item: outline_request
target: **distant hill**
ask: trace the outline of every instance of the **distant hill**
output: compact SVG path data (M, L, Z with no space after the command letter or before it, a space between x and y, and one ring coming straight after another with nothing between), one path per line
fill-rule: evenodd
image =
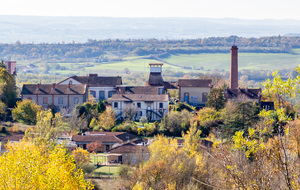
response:
M50 17L28 16L0 16L0 43L14 43L17 41L32 43L62 43L62 41L69 43L73 41L78 42L85 42L89 39L150 39L154 38L159 39L192 39L216 36L227 36L234 35L244 37L251 37L274 36L289 34L298 34L300 30L300 21L294 20L247 20L226 18L222 19L198 18L121 18L99 17Z

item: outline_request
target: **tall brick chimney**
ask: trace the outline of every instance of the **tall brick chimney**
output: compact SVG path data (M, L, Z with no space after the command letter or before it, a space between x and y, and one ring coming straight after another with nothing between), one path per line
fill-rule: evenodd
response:
M237 46L233 45L231 48L231 64L230 81L230 88L233 89L237 89L238 87L238 50Z

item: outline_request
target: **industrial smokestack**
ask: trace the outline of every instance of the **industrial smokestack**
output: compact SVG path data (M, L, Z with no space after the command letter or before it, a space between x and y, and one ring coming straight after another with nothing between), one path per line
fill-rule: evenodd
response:
M233 45L231 48L231 64L230 81L230 86L231 84L230 88L233 89L237 89L238 87L238 50L237 46Z

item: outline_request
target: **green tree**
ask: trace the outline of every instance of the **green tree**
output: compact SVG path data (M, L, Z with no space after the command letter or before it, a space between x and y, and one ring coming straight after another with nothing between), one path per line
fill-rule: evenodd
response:
M217 111L224 108L226 104L227 100L224 97L224 88L213 88L210 92L208 96L207 95L208 100L206 104L207 107L211 107L217 110Z
M255 102L243 102L239 103L228 103L226 107L222 110L221 115L221 116L223 123L221 126L222 135L225 137L230 137L235 134L236 131L244 131L246 135L247 133L248 135L248 128L254 126L259 120L259 114L261 110L260 106Z
M15 106L16 102L16 89L15 80L13 76L4 68L0 67L0 95L2 102L4 102L7 106L11 108Z
M35 124L37 120L37 113L41 111L43 107L36 104L32 101L27 99L22 101L17 102L17 104L16 108L13 109L12 112L13 119L26 124Z
M96 105L96 109L98 113L102 113L106 110L106 106L105 105L101 99L100 98Z

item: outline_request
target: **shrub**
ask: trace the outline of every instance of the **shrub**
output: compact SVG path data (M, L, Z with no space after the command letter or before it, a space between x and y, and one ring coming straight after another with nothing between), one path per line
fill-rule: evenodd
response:
M12 113L13 119L26 124L34 124L36 123L37 113L42 110L42 106L40 106L34 103L33 101L29 100L22 100L24 101L17 102L17 106L16 108L12 110Z

